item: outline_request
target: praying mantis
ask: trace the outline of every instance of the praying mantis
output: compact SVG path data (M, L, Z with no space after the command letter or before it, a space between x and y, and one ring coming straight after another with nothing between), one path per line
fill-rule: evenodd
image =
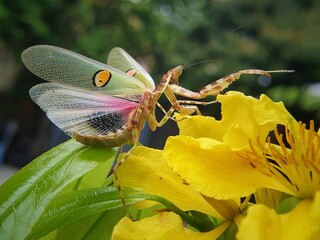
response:
M197 105L208 105L215 101L203 102L198 100L210 96L215 96L226 88L243 74L255 74L271 77L269 73L278 72L292 72L288 70L267 71L256 69L242 70L228 75L213 82L202 88L198 93L179 86L179 78L184 70L182 65L173 68L164 74L159 84L155 86L153 79L127 52L120 48L112 49L108 57L107 65L68 50L53 46L45 45L38 45L26 49L22 54L22 60L26 67L37 76L49 82L36 85L30 89L30 95L33 101L39 105L46 113L49 119L67 134L79 142L88 145L111 148L133 142L133 146L126 155L117 162L113 169L119 192L121 192L120 184L116 172L137 145L142 128L146 121L152 131L166 123L172 116L175 111L185 114L200 114ZM171 104L171 108L167 111L158 103L159 98L164 94ZM157 105L165 114L161 120L156 119L155 112ZM177 96L185 97L189 100L178 100Z

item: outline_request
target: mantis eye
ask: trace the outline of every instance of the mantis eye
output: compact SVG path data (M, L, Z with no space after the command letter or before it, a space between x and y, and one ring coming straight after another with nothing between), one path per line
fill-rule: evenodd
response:
M93 77L93 84L97 87L102 87L106 86L109 81L110 80L112 75L110 74L112 73L107 70L101 70L97 72L96 72Z

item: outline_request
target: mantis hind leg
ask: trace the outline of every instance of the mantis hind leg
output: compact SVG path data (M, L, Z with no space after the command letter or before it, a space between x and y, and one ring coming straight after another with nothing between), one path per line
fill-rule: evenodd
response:
M116 187L119 193L122 203L126 210L127 214L127 216L131 219L133 219L128 209L128 204L127 206L126 202L122 189L117 172L118 170L123 164L130 155L133 150L137 147L137 143L134 143L134 144L126 154L119 160L117 162L113 168L114 180L115 187Z

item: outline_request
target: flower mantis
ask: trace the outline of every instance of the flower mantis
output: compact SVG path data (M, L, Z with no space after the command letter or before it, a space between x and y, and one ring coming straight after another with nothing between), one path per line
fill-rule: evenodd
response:
M68 50L57 47L45 45L38 45L26 49L22 54L22 59L27 68L37 76L50 82L36 85L30 89L30 96L46 113L49 119L67 134L71 136L79 142L87 145L109 147L121 146L127 143L134 143L133 148L137 145L142 128L146 121L153 131L167 122L175 111L185 114L201 114L196 105L206 105L214 102L196 101L210 95L216 95L226 88L243 74L256 74L268 76L272 72L289 72L285 70L274 71L254 70L242 70L222 78L204 87L198 92L191 91L180 86L178 81L184 67L180 65L168 71L162 78L159 84L155 86L153 79L130 55L120 48L112 49L108 57L107 65ZM166 112L157 101L164 94L171 103L171 108ZM119 191L120 185L116 175L116 171L129 155L130 151L113 168ZM164 117L158 121L155 116L155 110L157 106L165 113ZM186 97L191 100L178 100L176 96Z

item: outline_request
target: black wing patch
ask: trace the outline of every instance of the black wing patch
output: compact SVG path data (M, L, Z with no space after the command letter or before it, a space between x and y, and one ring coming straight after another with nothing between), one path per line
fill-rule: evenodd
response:
M107 113L100 112L92 114L91 113L90 119L87 120L88 125L93 128L95 129L103 135L107 135L107 134L112 132L116 132L122 128L126 123L127 121L127 117L123 114L120 112L113 112Z

